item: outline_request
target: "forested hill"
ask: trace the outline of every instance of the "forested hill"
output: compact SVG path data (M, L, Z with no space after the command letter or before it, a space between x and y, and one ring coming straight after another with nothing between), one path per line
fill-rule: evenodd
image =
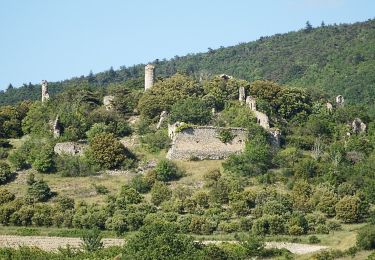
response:
M155 60L157 77L166 77L178 72L182 72L199 77L205 77L215 74L225 73L233 76L251 81L258 79L267 79L291 86L314 88L320 88L330 95L343 94L348 102L358 102L371 105L375 99L375 19L353 24L331 25L314 28L307 26L299 31L276 35L269 37L261 37L259 40L230 47L223 47L215 50L209 49L207 53L191 54L181 57L177 56L170 60ZM122 67L118 70L110 70L93 75L83 76L60 82L50 84L51 94L62 91L65 87L76 87L80 85L87 85L95 87L105 86L113 82L122 82L132 79L138 79L131 82L134 87L143 88L142 78L144 71L144 63L130 67ZM0 104L8 104L27 99L37 99L40 95L40 85L25 85L19 88L9 88L4 92L0 93Z

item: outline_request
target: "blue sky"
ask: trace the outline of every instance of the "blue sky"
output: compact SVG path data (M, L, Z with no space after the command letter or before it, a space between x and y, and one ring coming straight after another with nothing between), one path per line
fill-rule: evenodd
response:
M302 29L308 19L313 26L318 26L323 20L326 24L339 23L350 23L374 18L375 0L235 0L229 1L215 0L144 0L140 1L116 0L0 0L0 89L5 89L10 82L17 87L24 83L39 83L43 78L51 82L88 74L91 69L94 73L109 69L111 65L116 69L123 65L128 66L173 56L206 51L208 47L215 48L255 40L262 36Z

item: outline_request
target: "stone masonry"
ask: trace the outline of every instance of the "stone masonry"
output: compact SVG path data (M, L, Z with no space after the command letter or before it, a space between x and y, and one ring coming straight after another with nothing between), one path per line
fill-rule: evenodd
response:
M87 147L87 144L75 142L64 142L62 143L57 143L54 148L54 152L59 155L65 154L72 155L82 155Z
M196 159L202 160L207 159L215 160L227 158L229 155L242 152L245 147L245 143L247 139L247 131L242 128L222 128L210 126L195 126L184 129L179 132L176 132L176 127L173 125L169 127L169 134L172 139L172 146L168 152L167 157L169 159L191 160ZM218 137L219 133L221 129L228 129L234 137L233 140L227 143L223 143Z
M42 102L44 102L48 100L49 100L48 86L48 82L46 80L42 80L41 84L42 88Z
M153 86L154 80L154 72L155 66L151 64L149 64L145 66L145 91Z

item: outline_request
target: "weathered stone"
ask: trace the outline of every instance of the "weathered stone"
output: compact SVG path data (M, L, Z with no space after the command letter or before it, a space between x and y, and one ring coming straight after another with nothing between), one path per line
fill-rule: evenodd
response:
M365 132L367 127L366 124L363 123L361 119L357 118L356 117L352 123L352 129L353 133L363 133Z
M246 103L249 107L251 111L255 111L257 110L256 106L256 102L255 98L251 97L252 96L247 96L246 99Z
M115 98L114 96L110 95L106 96L104 96L103 99L103 105L105 106L106 110L113 110L113 102Z
M59 117L57 114L55 121L52 122L52 130L54 138L59 138L61 134L61 128L59 122Z
M337 97L336 95L336 104L338 107L342 107L343 106L345 101L343 96L342 95L338 95Z
M256 117L257 123L265 129L268 130L270 127L269 123L269 119L267 115L264 113L258 111L254 111Z
M224 80L228 80L233 78L234 77L225 74L221 74L219 77Z
M168 152L167 157L169 159L175 159L186 160L197 159L202 160L206 159L215 160L227 158L229 155L239 153L243 151L245 147L245 143L247 139L247 131L242 128L230 128L228 129L234 137L230 142L224 143L219 139L220 130L226 129L228 128L224 128L209 126L197 126L186 128L176 133L176 128L182 124L180 122L177 126L176 124L170 126L169 133L170 137L172 137L172 145Z
M329 102L327 102L326 105L326 109L330 112L332 112L333 108L333 105Z
M155 66L151 64L149 64L145 66L145 91L153 86L154 80L154 70Z
M42 90L42 102L44 102L48 100L49 100L48 86L48 82L46 80L42 80L41 84Z
M281 132L280 129L276 128L273 128L269 129L269 131L271 139L271 143L273 147L280 147Z
M167 119L168 115L167 111L162 111L162 113L161 113L159 121L156 127L158 129L162 126L163 122Z
M75 142L64 142L62 143L57 143L54 148L54 152L59 155L65 154L72 155L82 155L87 147L87 144Z
M245 88L241 86L240 88L239 86L239 100L242 105L245 101Z

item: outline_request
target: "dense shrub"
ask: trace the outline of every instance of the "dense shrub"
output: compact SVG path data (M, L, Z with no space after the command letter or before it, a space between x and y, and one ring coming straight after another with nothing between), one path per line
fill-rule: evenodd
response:
M151 190L151 202L157 206L161 204L162 202L167 200L171 198L172 194L172 192L169 188L168 186L163 183L159 182L156 182L153 186Z
M90 162L90 161L87 157L83 156L75 156L64 154L59 156L56 159L56 168L58 173L63 177L69 177L88 176L97 174L97 173L100 169L100 168L97 164Z
M178 122L176 121L182 122L200 125L204 125L208 123L211 119L212 114L209 107L208 107L206 102L198 98L190 98L184 99L179 101L172 106L170 114L170 118L171 122Z
M14 175L11 171L10 167L7 163L3 162L0 162L0 185L3 184L4 184L10 180L13 176Z
M6 189L0 189L0 205L11 201L15 199L15 194L12 193Z
M88 156L91 160L99 165L104 168L109 169L120 167L125 160L125 159L130 158L130 154L122 144L117 140L113 134L107 133L101 133L94 136L90 143L89 155Z
M168 148L171 140L168 136L167 132L164 128L155 132L148 133L141 137L141 140L140 138L142 144L148 151L153 152L155 153L160 151L160 150Z
M345 223L356 223L362 221L365 216L367 216L368 210L368 204L364 201L358 196L344 196L343 198L339 200L335 207L336 211L336 216Z
M53 196L53 194L50 188L46 182L42 179L33 179L29 181L28 186L27 192L28 196L29 196L37 201L45 202L46 201Z
M165 182L173 180L179 179L183 174L182 170L179 169L176 164L168 160L161 160L156 166L154 170L155 170L157 180Z
M357 246L362 249L368 250L372 250L375 249L375 226L373 225L368 225L359 230L357 237Z

